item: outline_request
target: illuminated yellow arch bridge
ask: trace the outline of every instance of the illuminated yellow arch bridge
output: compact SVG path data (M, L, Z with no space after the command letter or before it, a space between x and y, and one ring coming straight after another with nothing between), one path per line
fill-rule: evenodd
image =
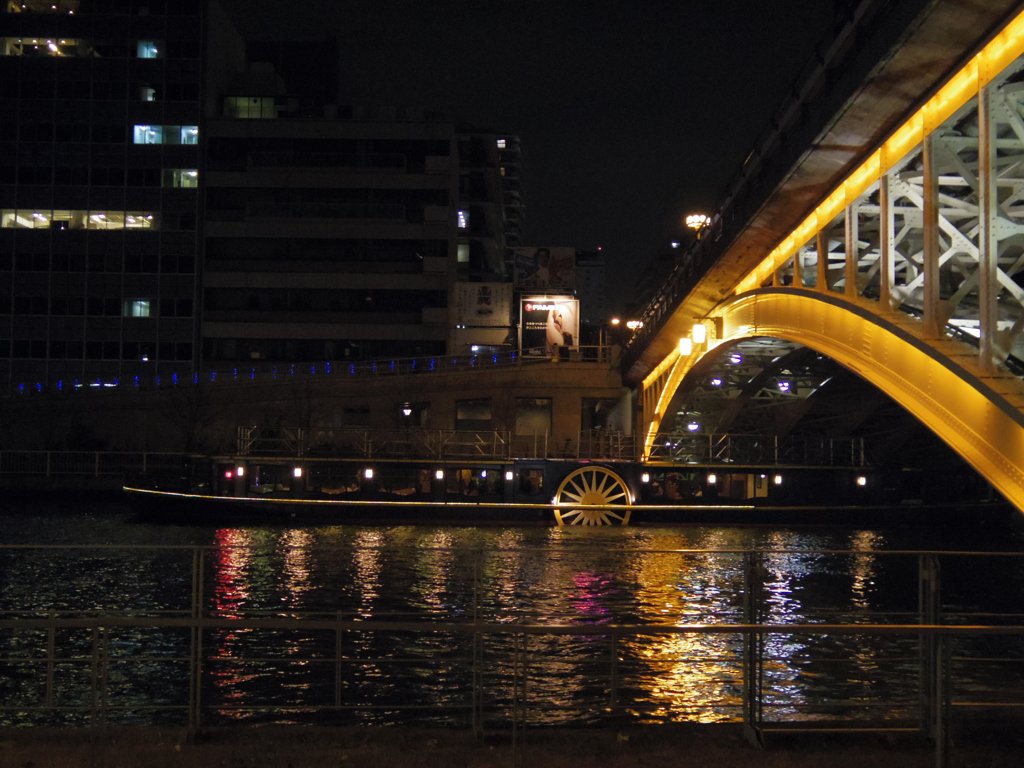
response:
M627 377L634 381L642 401L646 458L652 459L687 427L680 423L679 397L699 386L707 387L711 360L740 363L743 344L792 342L775 355L774 387L788 388L796 367L785 364L795 344L828 357L881 389L949 445L1018 508L1024 510L1024 290L1024 17L1022 13L988 36L963 65L881 140L858 155L829 187L795 218L796 224L761 248L754 237L742 248L721 251L703 278L671 280L648 308L643 329L629 345Z

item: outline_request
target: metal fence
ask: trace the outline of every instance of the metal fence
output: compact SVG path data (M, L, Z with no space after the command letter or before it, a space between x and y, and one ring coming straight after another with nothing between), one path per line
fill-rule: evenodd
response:
M16 475L46 477L72 476L85 477L98 477L164 471L179 471L187 458L186 454L174 453L149 452L71 451L9 451L0 451L0 475Z
M722 465L735 464L865 467L866 460L863 438L831 438L812 436L791 436L782 438L772 434L752 435L720 433L708 434L680 433L658 433L652 443L649 458L653 460L666 460L690 463Z
M177 577L153 576L175 586L179 604L143 604L95 610L5 604L0 613L0 716L10 724L56 723L96 726L124 723L129 716L156 724L221 725L242 722L380 723L425 721L470 727L478 732L562 724L616 724L688 720L742 723L753 732L802 729L821 730L918 731L936 741L938 764L944 765L950 730L959 720L990 715L1019 724L1024 711L1024 616L1019 612L950 611L941 598L940 561L958 573L996 560L1019 570L1024 559L1020 554L908 552L681 551L636 553L673 559L681 573L703 565L734 573L738 594L720 614L660 623L542 623L494 618L488 614L486 552L446 550L471 574L465 614L441 620L413 615L280 608L251 611L224 602L232 597L210 571L237 569L233 558L245 547L4 547L0 551L6 562L25 556L83 573L100 560L123 558L125 573L144 571L160 559ZM827 557L901 559L918 604L890 611L821 608L794 621L770 621L769 567ZM829 648L818 668L833 669L828 679L780 686L778 668L795 667L793 643ZM842 687L852 665L882 670L870 696L848 696ZM293 559L311 551L297 546L277 555ZM380 550L359 547L349 557L379 556ZM250 589L259 589L258 567L246 579Z

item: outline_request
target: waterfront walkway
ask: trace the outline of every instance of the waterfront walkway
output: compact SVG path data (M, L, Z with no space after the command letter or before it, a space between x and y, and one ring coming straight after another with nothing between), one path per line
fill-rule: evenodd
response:
M861 733L846 735L770 735L764 747L749 742L737 725L689 725L615 730L546 730L538 728L518 733L492 733L477 741L468 731L395 728L243 728L195 733L173 729L54 730L34 728L0 730L0 767L67 768L71 766L120 766L124 768L223 768L304 768L316 766L351 766L355 768L509 768L516 766L542 766L546 768L634 768L642 766L669 766L715 768L809 768L827 765L831 768L922 768L937 765L933 746L915 734L878 736ZM984 732L957 734L950 756L950 764L970 768L1018 768L1024 749L1024 734L1018 729L1014 736L988 740Z

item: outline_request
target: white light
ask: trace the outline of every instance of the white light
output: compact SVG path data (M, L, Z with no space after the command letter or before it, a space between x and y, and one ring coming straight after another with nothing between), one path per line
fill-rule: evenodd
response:
M856 481L858 486L866 486L867 484L867 479L865 476L861 475L862 476L858 476Z
M301 467L295 467L293 470L293 476L296 478L301 478L302 476L303 471Z
M473 345L471 346L471 350L473 353L477 353L479 350L479 346L477 345Z
M513 471L509 470L508 469L505 473L505 480L508 481L512 481L514 476L514 475Z
M683 337L679 339L678 349L680 356L689 356L693 350L693 341L688 337Z
M779 389L784 392L788 392L790 388L790 382L786 381L779 381L778 384Z
M636 320L631 320L626 323L627 328L631 330L637 330L643 327L643 322Z
M697 431L700 427L699 423L695 422L691 422L687 425L687 429L692 432Z
M712 387L713 386L720 386L722 383L722 379L717 377L716 377L711 380Z
M674 241L672 242L671 243L671 248L675 249L679 247L679 242L675 241Z
M650 477L649 473L644 472L641 476L641 482L645 484L649 483L650 481Z
M245 474L245 468L242 466L240 466L236 468L236 475L239 477L243 477Z
M708 225L711 220L707 215L701 214L691 214L686 217L685 222L687 227L695 230L699 230Z
M730 356L730 361L735 364L738 364L742 362L742 356L738 354L734 354Z
M715 485L717 482L717 478L716 474L712 473L707 475L707 485Z
M480 475L481 478L486 478L487 476L487 471L485 470L481 470Z
M707 338L707 327L702 323L696 323L693 327L691 337L694 343L701 344L705 342Z
M404 416L409 417L411 414L413 409L409 403L405 403L402 408L402 412Z
M778 475L775 475L773 480L775 485L781 485L783 480L782 476L777 474Z
M440 469L439 469L435 471L435 478L439 480L443 480L445 475L444 470Z
M374 475L374 471L372 468L368 468L364 470L364 478L367 479L372 479Z
M49 49L54 52L58 52L58 46L53 43L52 42L48 44Z

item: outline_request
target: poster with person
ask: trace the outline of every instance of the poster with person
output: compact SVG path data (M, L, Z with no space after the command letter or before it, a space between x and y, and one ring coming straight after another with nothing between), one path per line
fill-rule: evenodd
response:
M513 249L514 283L516 289L522 291L551 292L572 292L575 288L575 257L576 253L574 248L543 247L519 247Z
M524 299L521 303L521 347L523 355L542 356L551 356L556 345L562 348L572 347L578 345L579 327L579 303L576 299L567 298L548 298Z

